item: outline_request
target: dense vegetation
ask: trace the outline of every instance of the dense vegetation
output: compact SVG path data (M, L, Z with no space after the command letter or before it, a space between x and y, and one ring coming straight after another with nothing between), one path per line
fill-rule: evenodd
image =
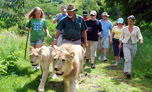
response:
M98 20L102 16L100 16L103 11L107 11L110 16L110 20L114 22L119 16L123 17L125 21L129 15L133 14L136 18L136 26L140 26L144 39L144 45L142 46L138 45L138 51L132 66L133 70L132 72L133 78L130 80L126 80L122 73L123 65L120 66L120 70L119 74L114 70L110 68L114 61L105 63L100 63L96 59L97 68L91 71L90 66L85 67L91 76L87 78L86 82L82 82L79 92L91 92L95 90L112 92L113 91L121 91L128 90L125 92L132 91L141 91L139 92L145 91L147 92L152 91L151 81L152 77L152 44L152 40L151 42L152 36L152 31L151 33L152 26L151 17L150 19L151 13L151 6L152 0L144 0L144 2L141 0L29 0L0 0L0 45L1 43L0 50L0 86L0 92L36 92L37 87L39 83L40 76L40 71L34 72L31 65L29 61L29 56L27 56L27 59L24 59L24 53L26 37L27 32L25 31L24 26L27 21L27 15L29 11L33 8L37 6L41 7L45 13L47 19L49 32L54 38L56 24L52 24L52 20L55 15L60 12L60 5L67 5L70 3L74 3L79 10L77 13L81 15L83 10L87 10L88 12L95 9L98 13ZM62 82L57 83L57 85L54 85L54 89L53 88L49 89L50 85L56 82L48 78L49 83L47 84L47 88L48 92L56 92L54 91L62 92L63 88L59 89L58 84L64 86ZM50 45L53 39L46 38L45 45ZM94 86L87 85L92 83ZM107 87L110 85L115 87ZM91 81L92 79L96 82ZM28 48L30 47L28 43ZM60 78L56 80L61 80Z

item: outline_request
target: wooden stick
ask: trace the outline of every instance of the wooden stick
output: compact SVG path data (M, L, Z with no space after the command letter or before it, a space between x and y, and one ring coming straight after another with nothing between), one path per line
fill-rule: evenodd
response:
M25 49L25 53L24 58L26 59L27 48L29 35L30 32L28 32L26 42Z

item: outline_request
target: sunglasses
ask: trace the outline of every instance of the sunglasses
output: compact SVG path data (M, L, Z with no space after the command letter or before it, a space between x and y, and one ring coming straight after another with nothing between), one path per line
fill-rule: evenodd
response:
M89 15L92 16L96 16L94 15Z

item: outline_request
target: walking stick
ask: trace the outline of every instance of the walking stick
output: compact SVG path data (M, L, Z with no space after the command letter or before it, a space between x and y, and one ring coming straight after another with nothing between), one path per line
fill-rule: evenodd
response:
M26 55L28 42L29 34L31 32L28 32L26 41L25 52L24 58L26 59Z

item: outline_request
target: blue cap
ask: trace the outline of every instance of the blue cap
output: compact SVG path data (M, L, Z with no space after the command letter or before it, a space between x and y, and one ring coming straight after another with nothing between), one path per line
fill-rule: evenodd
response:
M124 20L122 19L124 18L119 18L117 23L121 23L122 24Z
M87 15L89 13L87 11L83 11L83 15Z

